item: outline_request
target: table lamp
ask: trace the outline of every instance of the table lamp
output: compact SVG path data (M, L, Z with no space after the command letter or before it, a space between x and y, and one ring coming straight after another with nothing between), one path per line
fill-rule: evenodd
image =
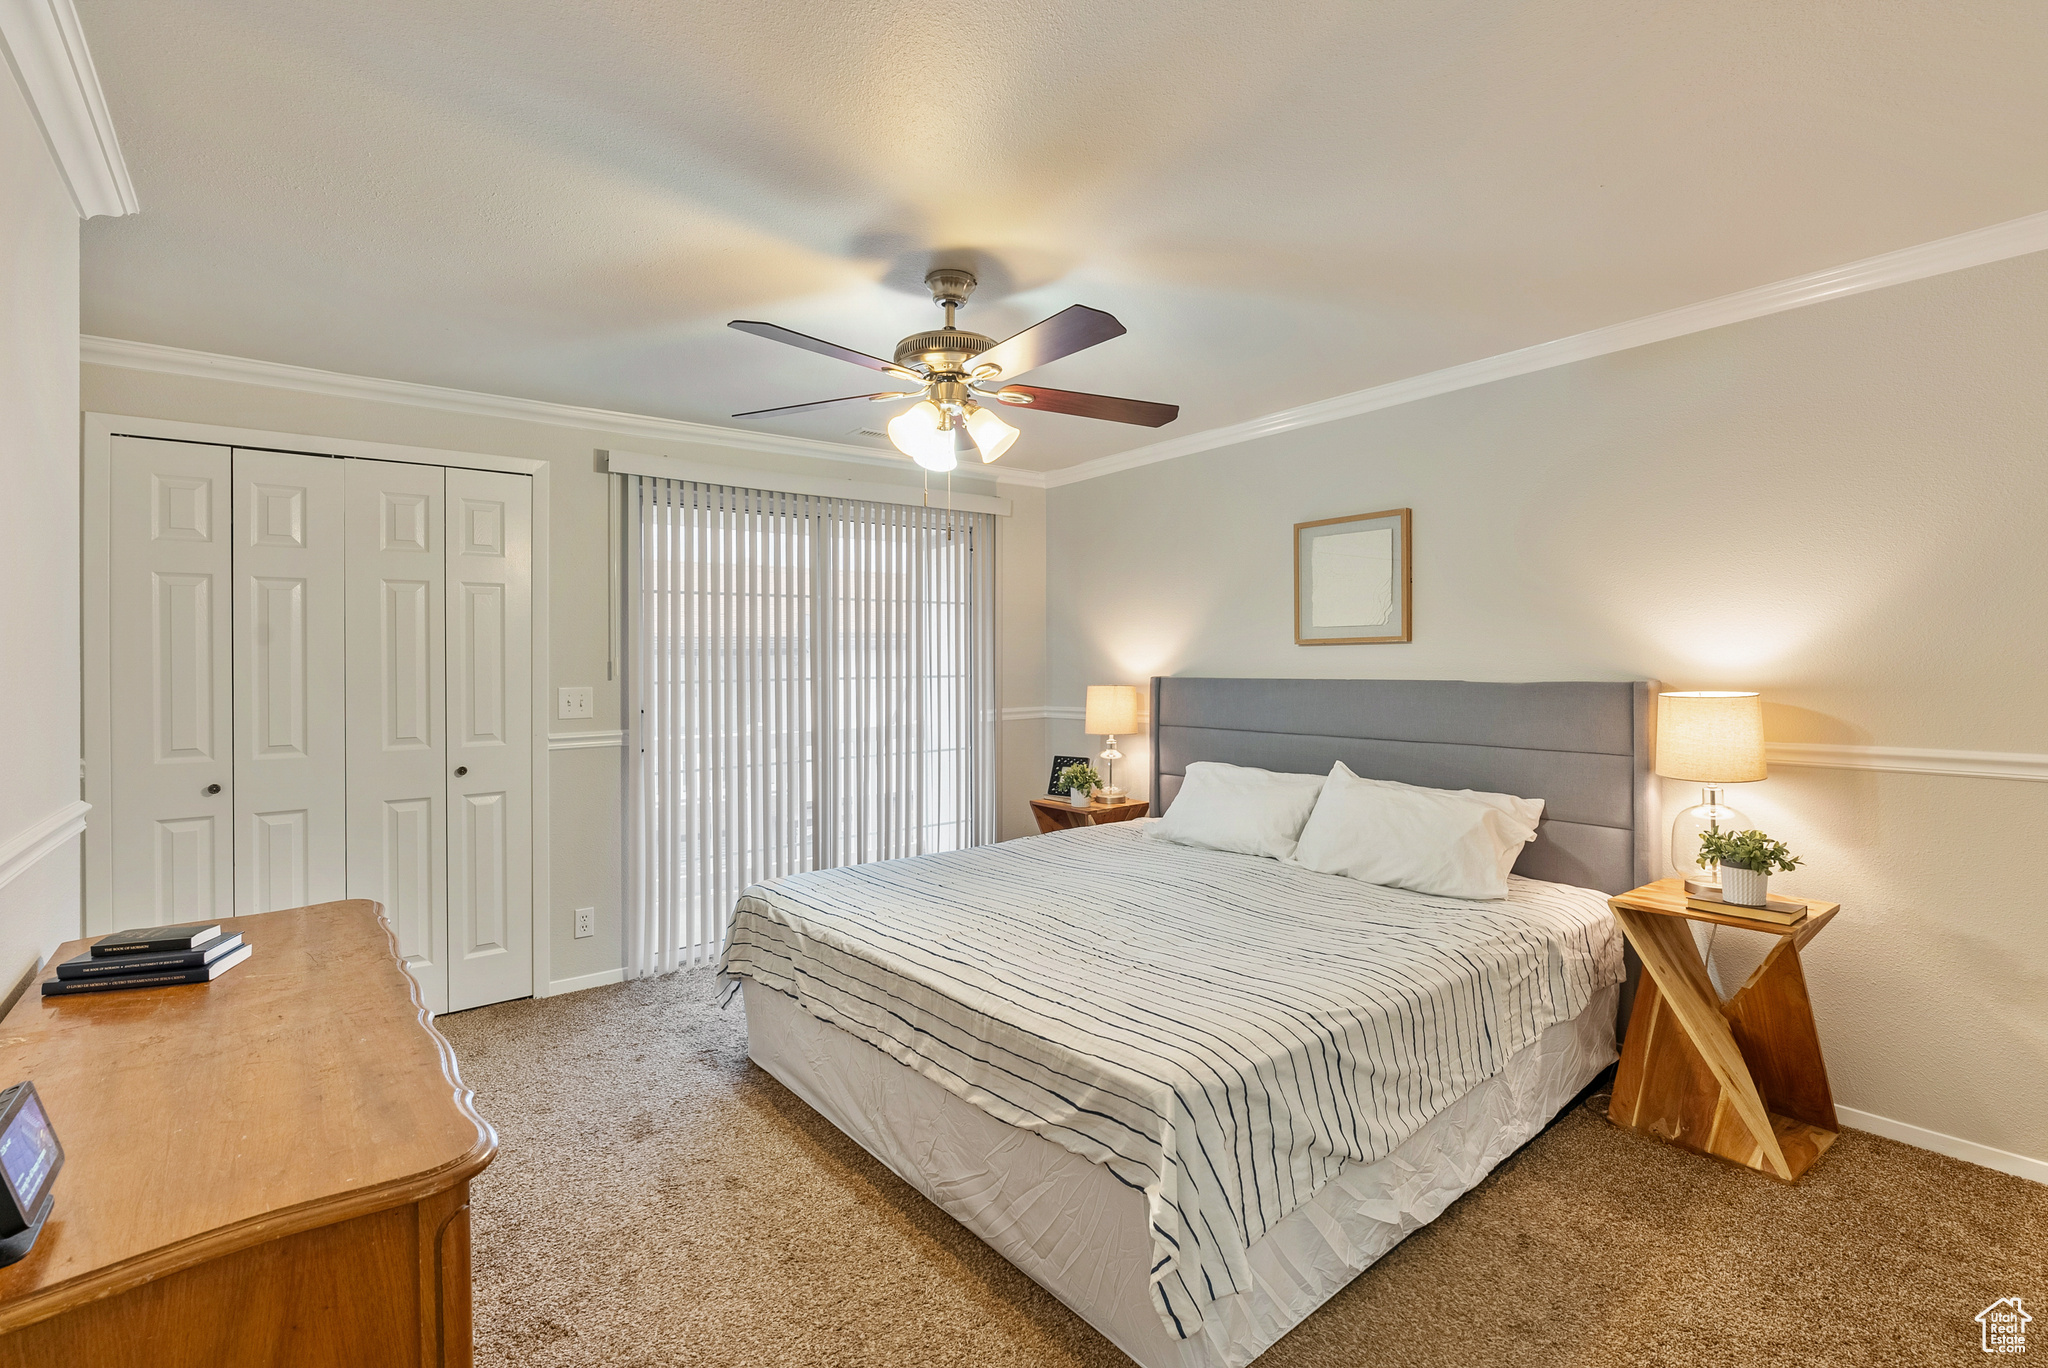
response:
M1106 802L1120 802L1125 798L1124 790L1113 785L1113 762L1123 757L1116 747L1116 735L1135 733L1138 725L1138 688L1131 685L1092 685L1087 687L1084 729L1087 733L1107 736L1107 746L1100 756L1105 762L1104 783L1099 795Z
M1672 826L1670 859L1691 895L1721 896L1718 865L1703 871L1698 862L1700 836L1711 830L1747 830L1748 818L1725 803L1722 785L1760 781L1767 777L1760 694L1753 692L1689 691L1659 694L1655 772L1662 776L1705 784L1701 803L1679 812Z

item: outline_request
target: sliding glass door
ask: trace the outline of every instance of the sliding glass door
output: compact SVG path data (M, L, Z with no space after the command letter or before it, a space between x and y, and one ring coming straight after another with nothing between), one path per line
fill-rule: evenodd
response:
M628 476L628 970L637 977L714 956L735 897L746 884L799 871L956 849L994 839L994 519L989 515L742 489Z

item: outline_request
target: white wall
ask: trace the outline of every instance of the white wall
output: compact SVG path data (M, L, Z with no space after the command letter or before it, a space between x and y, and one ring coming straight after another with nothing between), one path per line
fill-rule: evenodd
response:
M1154 675L1662 680L1668 687L1760 687L1772 740L2048 754L2048 254L2034 254L1049 491L1047 704L1078 705L1085 685ZM2048 784L1781 767L1731 800L1807 859L1773 887L1846 904L1805 958L1839 1104L2034 1159L2048 1159L2048 898L2040 872ZM1292 644L1291 525L1300 521L1401 506L1415 509L1415 641L1409 645L1298 647ZM1744 974L1755 953L1722 938L1723 973ZM1048 747L1080 746L1078 723L1053 722ZM1148 760L1141 740L1120 772L1142 785ZM1084 557L1109 551L1117 573L1098 575ZM1696 790L1672 784L1666 803L1696 802Z
M1003 492L1012 499L1013 515L1004 521L1000 536L999 591L1006 622L999 665L999 706L1012 715L998 721L1000 755L998 783L999 837L1006 840L1038 833L1028 801L1043 794L1047 731L1041 703L1046 696L1045 625L1046 555L1046 500L1044 490L1006 485Z
M8 491L0 512L0 689L0 848L80 800L78 510L78 217L30 110L12 79L0 79L0 487ZM79 842L75 835L0 888L0 995L16 986L58 943L82 932Z
M402 403L339 398L238 381L192 378L99 365L82 367L82 403L87 411L537 459L551 466L550 687L593 685L597 702L593 719L549 722L551 732L612 731L621 728L619 680L605 678L609 645L607 519L608 476L597 468L596 449L620 449L730 466L805 472L867 481L915 483L908 465L900 476L890 470L696 445L665 445L643 436L449 412ZM624 960L620 897L621 748L551 750L551 978L558 983L618 969ZM999 603L999 661L1037 695L1044 638L1042 603L1042 494L1004 486L1003 495L1023 494L1021 535L999 519L999 588L1021 594L1020 613ZM576 907L598 908L594 937L573 938L573 914Z

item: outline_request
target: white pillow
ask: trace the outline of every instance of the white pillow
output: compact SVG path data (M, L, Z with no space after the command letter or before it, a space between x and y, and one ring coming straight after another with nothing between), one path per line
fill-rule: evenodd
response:
M1523 846L1536 835L1534 824L1524 825L1502 807L1473 801L1450 792L1361 779L1352 774L1332 772L1298 838L1294 862L1309 870L1432 894L1471 899L1499 899L1508 896L1507 876Z
M1455 797L1484 804L1507 813L1519 823L1533 828L1542 816L1546 800L1524 798L1513 795L1472 790L1444 790L1404 784L1399 782L1367 778L1354 773L1340 760L1333 765L1332 776L1342 776L1366 783Z
M1156 824L1145 835L1181 844L1278 859L1289 857L1326 781L1322 775L1281 773L1214 762L1190 763L1177 796Z

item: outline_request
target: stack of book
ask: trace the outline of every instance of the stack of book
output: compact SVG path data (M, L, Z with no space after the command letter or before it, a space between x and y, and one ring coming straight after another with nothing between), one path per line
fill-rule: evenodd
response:
M94 944L89 952L60 963L56 977L41 984L44 996L64 995L210 982L247 959L252 950L239 932L224 936L219 924L202 923L139 929L111 934Z
M1688 895L1687 904L1690 909L1737 917L1789 927L1804 921L1808 911L1807 904L1802 900L1770 897L1763 906L1729 903L1719 897L1695 895Z

